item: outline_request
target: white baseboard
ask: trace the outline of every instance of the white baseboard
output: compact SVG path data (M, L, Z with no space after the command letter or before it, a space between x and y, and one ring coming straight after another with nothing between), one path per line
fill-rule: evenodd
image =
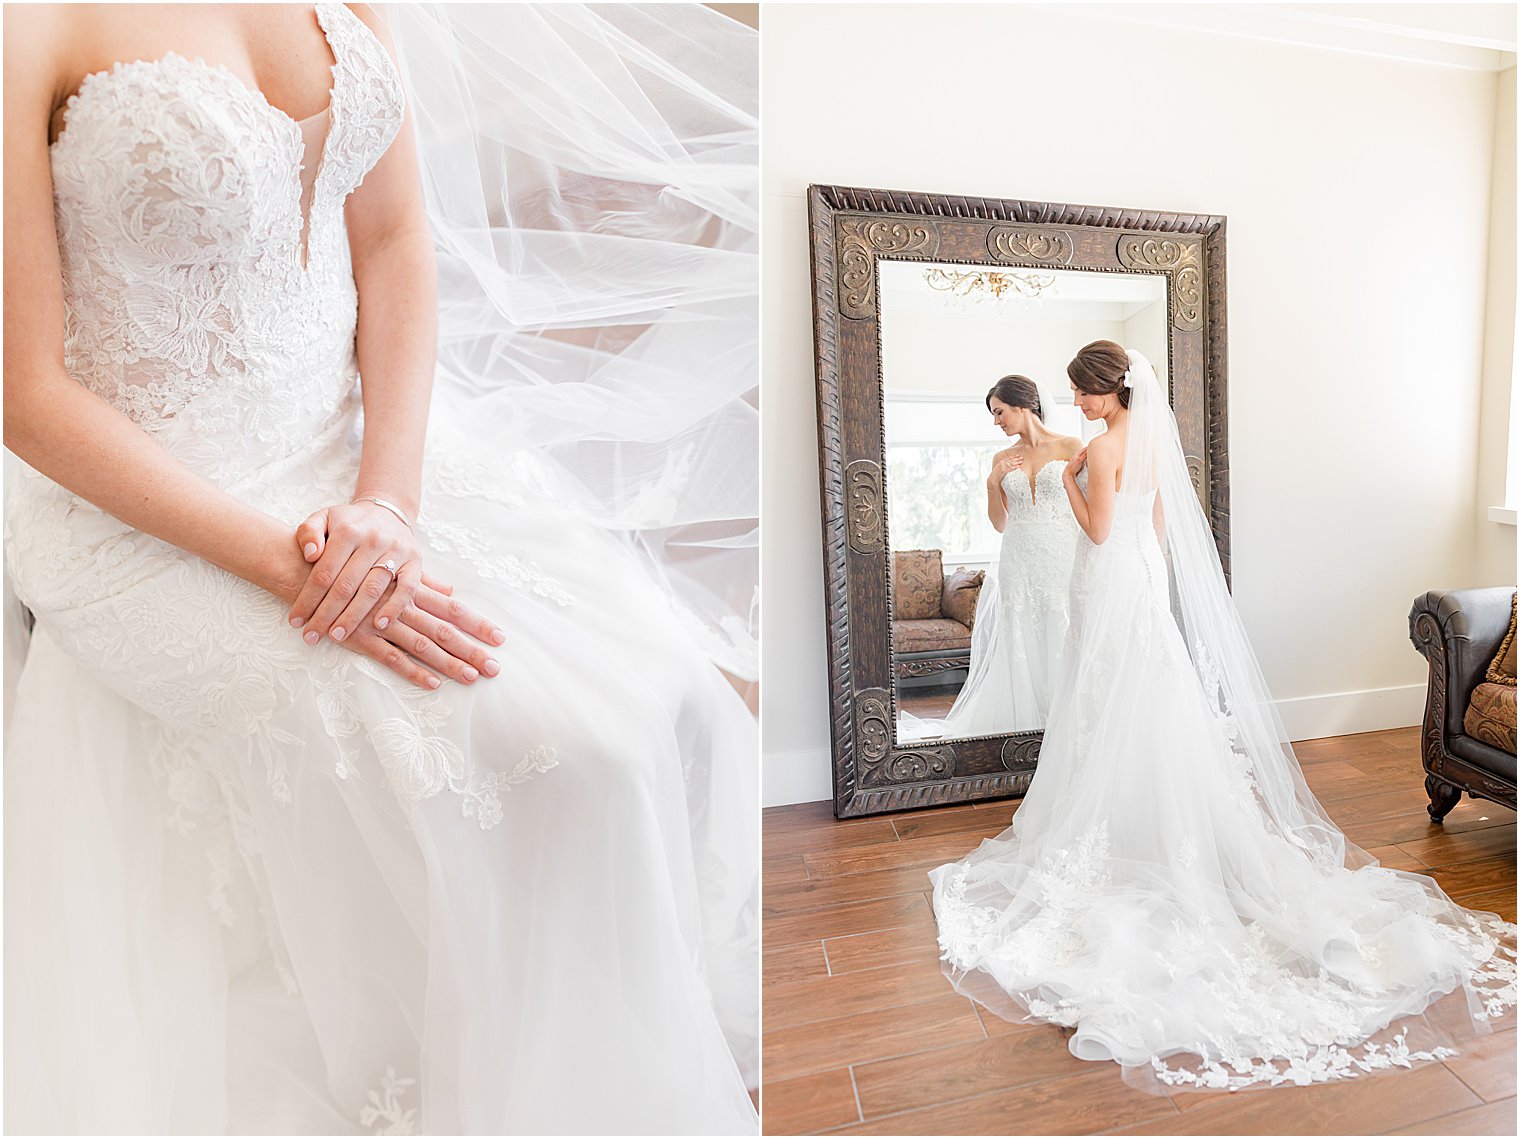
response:
M1295 741L1383 730L1420 724L1423 718L1427 684L1421 684L1329 694L1276 701L1276 708L1290 739Z
M1420 684L1298 698L1275 702L1290 739L1297 741L1416 725L1423 719L1426 685ZM765 752L762 771L763 805L767 807L832 799L831 757L828 748Z
M833 798L830 749L825 748L764 753L762 771L762 805L766 807L829 800Z

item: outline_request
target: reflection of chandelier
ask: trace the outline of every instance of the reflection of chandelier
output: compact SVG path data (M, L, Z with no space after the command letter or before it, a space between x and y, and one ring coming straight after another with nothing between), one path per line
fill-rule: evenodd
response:
M1055 274L1028 271L984 270L965 271L934 266L924 270L924 280L930 287L958 298L975 300L990 299L997 302L1009 294L1029 299L1038 299L1057 282Z

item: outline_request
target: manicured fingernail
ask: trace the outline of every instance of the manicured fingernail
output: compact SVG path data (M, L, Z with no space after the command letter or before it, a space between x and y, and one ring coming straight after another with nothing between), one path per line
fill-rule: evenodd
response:
M492 639L494 643L499 644L503 643L505 640L505 635L503 631L497 628L492 628Z
M439 678L435 676L429 676L427 679L427 684L429 688L436 689L440 686L441 682Z
M383 616L377 619L376 624L377 628L383 630L390 624L390 618L387 616Z
M298 616L293 616L288 620L293 628L299 629L305 624L305 619Z
M307 543L304 548L304 553L307 558L309 558L315 555L317 551L317 545L313 542L311 543Z
M336 626L331 631L331 635L333 639L339 641L343 640L346 635L346 630L340 626Z
M304 640L309 644L315 645L320 640L320 635L314 630L309 630L304 635Z
M472 666L466 666L462 671L463 677L466 682L472 682L477 679L479 674Z
M482 668L485 674L490 677L496 676L500 670L500 665L494 658L488 658L483 664Z

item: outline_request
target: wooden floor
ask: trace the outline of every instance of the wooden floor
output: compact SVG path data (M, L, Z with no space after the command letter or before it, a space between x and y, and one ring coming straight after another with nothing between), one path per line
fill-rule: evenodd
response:
M938 685L898 689L897 696L898 710L925 718L941 719L949 712L960 690L960 685L952 686Z
M1015 801L836 822L825 803L772 808L764 814L764 1035L762 1105L765 1133L948 1134L1516 1134L1516 1021L1455 1059L1405 1072L1323 1086L1237 1093L1184 1093L1162 1098L1127 1088L1114 1065L1078 1061L1068 1053L1063 1031L1050 1025L1009 1025L955 993L940 972L925 871L960 856L1007 825ZM1516 829L1514 812L1490 803L1464 799L1440 827L1429 823L1415 728L1305 742L1296 747L1310 785L1348 836L1390 866L1431 874L1456 900L1516 920Z

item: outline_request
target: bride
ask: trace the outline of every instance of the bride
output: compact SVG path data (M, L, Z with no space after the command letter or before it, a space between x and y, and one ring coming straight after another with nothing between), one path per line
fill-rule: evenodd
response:
M1222 575L1207 524L1187 472L1170 407L1147 360L1108 341L1084 347L1068 367L1079 409L1108 426L1062 473L1081 534L1071 582L1071 624L1035 779L1006 831L931 874L944 968L959 990L1008 1019L1045 1021L1074 1028L1068 1047L1077 1058L1117 1061L1140 1086L1225 1088L1327 1081L1449 1056L1452 1040L1484 1029L1515 1003L1514 926L1454 905L1429 878L1387 869L1345 839L1308 790L1273 707Z
M1067 624L1067 591L1075 549L1076 525L1060 487L1063 471L1082 446L1079 439L1058 434L1045 426L1039 388L1027 377L1012 374L999 380L985 397L995 425L1018 442L997 454L987 481L989 522L1002 534L998 563L981 592L973 630L972 662L968 678L946 718L944 735L971 736L1042 728L1045 723Z
M753 33L699 6L397 9L390 28L362 5L32 7L5 15L5 444L21 461L6 490L6 566L35 623L13 704L5 769L6 1129L56 1133L754 1133L757 956L755 726L744 701L746 516L753 488L753 241Z

